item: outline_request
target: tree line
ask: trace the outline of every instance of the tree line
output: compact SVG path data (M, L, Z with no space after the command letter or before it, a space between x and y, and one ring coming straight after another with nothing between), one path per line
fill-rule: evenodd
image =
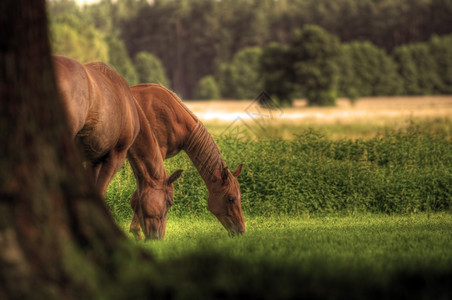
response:
M402 78L412 71L401 71L402 50L395 51L399 46L418 43L431 44L434 35L441 36L452 33L452 23L448 21L452 11L452 0L397 0L340 0L336 1L320 0L155 0L150 4L144 0L104 0L97 4L79 7L71 0L54 0L48 3L54 27L75 28L69 19L77 19L84 29L76 32L85 39L105 41L104 60L116 67L131 84L148 80L136 67L144 65L136 60L138 53L146 53L153 56L154 61L160 61L160 71L148 71L153 74L159 73L158 82L164 82L185 98L215 97L232 98L253 98L260 92L259 86L242 88L235 82L253 83L252 75L246 65L255 65L260 61L259 56L271 42L288 47L292 42L297 31L307 25L317 25L338 39L341 50L345 44L351 52L358 48L379 49L373 53L378 56L388 56L397 63L395 67ZM85 54L103 48L99 45L84 48L81 52ZM368 91L356 91L348 90L351 95L364 96ZM426 89L420 92L414 87L409 89L408 93L425 93ZM94 31L102 35L102 39L95 37ZM57 42L55 47L61 47L65 43ZM349 64L345 58L340 64ZM59 34L65 37L70 34Z
M261 73L259 84L280 102L290 104L294 98L301 97L307 98L309 105L334 105L337 97L346 97L352 100L365 96L423 95L452 94L452 35L438 36L433 36L429 41L403 45L394 48L391 54L369 42L356 41L347 43L340 43L336 36L315 25L307 25L294 34L292 41L287 45L273 43L263 48L258 71Z

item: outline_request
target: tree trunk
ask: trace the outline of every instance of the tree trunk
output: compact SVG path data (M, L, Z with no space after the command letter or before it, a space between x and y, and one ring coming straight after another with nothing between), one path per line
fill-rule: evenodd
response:
M136 256L137 249L128 247L128 241L113 221L100 195L96 194L95 189L85 178L78 152L68 132L62 107L59 100L54 77L48 38L45 0L1 0L0 5L0 142L0 299L66 298L94 298L98 292L98 287L102 285L107 288L115 285L115 279L121 264L120 259L121 255L133 256L140 260L144 256ZM111 256L114 252L116 261Z

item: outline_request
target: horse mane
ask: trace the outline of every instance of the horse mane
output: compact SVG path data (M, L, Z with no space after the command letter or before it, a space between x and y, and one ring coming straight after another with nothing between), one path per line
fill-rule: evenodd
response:
M184 144L184 149L191 159L203 179L208 179L211 181L215 181L213 174L216 170L225 168L225 164L221 156L218 146L203 124L198 118L182 101L174 92L159 84L151 84L153 83L144 85L160 88L169 93L172 97L181 107L188 114L196 121L196 125Z
M184 110L195 120L198 122L199 122L199 120L197 116L186 106L177 94L164 86L160 84L150 83L148 83L143 85L151 86L155 87L160 88L167 92L171 95L182 108Z
M160 167L161 168L155 168L155 165L152 169L152 174L149 174L154 178L161 178L166 175L165 174L165 170L163 164L163 159L160 152L159 145L157 139L154 134L151 124L147 118L142 108L139 104L135 97L133 97L134 102L137 108L137 112L140 119L142 119L145 123L154 142L156 149L148 149L154 151L149 151L149 153L153 154L152 162L156 163L161 162ZM140 129L144 131L144 128Z
M225 164L222 158L218 147L212 137L208 132L205 126L198 120L194 129L187 140L185 146L185 150L192 160L201 176L205 179L209 178L211 181L215 181L213 175L216 170L224 168Z

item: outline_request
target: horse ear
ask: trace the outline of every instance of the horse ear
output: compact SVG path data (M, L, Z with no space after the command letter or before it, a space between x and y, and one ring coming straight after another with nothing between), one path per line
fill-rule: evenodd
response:
M235 177L238 177L241 172L243 164L240 164L233 173L234 178Z
M223 183L227 180L228 176L228 169L227 167L223 167L222 170L221 174L221 178L223 182Z
M182 169L180 169L176 170L169 178L168 181L168 185L170 185L180 177L183 171Z

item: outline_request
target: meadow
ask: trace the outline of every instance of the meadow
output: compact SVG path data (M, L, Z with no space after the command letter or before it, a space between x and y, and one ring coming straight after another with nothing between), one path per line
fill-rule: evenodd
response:
M317 117L301 120L273 119L260 123L243 118L223 121L206 118L206 124L219 146L225 160L232 169L243 162L244 168L239 178L242 194L242 203L247 229L245 236L229 238L219 222L207 210L207 190L185 152L165 162L168 173L180 168L185 170L180 180L175 183L175 203L169 213L165 240L141 245L153 253L158 263L157 270L148 270L146 276L154 278L155 285L138 287L135 281L133 292L136 297L152 292L158 297L171 297L180 299L207 298L237 299L243 298L275 299L300 297L319 298L344 298L353 299L372 298L449 299L452 293L452 120L446 114L452 107L443 101L435 102L441 109L431 104L407 106L399 101L400 113L382 115L382 110L370 105L371 117L319 119L319 115L335 114L341 116L366 109L358 105L347 108L300 108L296 111L285 110L284 114L316 112ZM129 199L135 188L134 178L129 166L125 165L111 183L106 196L113 217L126 233L131 214ZM196 111L196 102L191 108L201 116L203 111ZM389 105L381 106L387 111Z

